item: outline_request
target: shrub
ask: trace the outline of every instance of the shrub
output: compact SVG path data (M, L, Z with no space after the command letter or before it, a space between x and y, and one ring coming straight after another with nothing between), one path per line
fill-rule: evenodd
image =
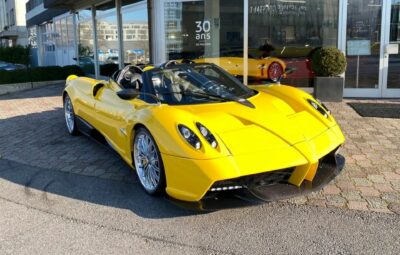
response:
M63 70L62 67L58 66L48 66L44 67L40 67L32 68L30 73L32 81L36 82L37 81L44 81L61 80L65 79L65 75Z
M18 46L8 47L0 47L0 60L11 63L18 64L28 65L30 61L30 48L29 46L23 47L25 46L16 45Z
M326 48L320 48L316 50L312 55L311 67L314 72L316 76L337 76L343 73L346 69L347 63L346 58L342 52L336 48L332 47L328 47Z
M85 73L79 66L75 65L70 65L62 67L64 72L67 77L72 74L74 74L78 76L84 76L85 74Z
M65 80L69 75L74 74L83 77L84 73L80 67L76 66L67 66L63 67L55 66L47 66L45 67L37 67L28 69L20 70L8 71L0 70L0 84L9 84L18 83L33 82L46 81L61 80Z

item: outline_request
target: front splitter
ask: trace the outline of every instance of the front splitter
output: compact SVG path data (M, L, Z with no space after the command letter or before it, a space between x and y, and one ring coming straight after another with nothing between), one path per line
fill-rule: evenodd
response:
M244 188L240 190L215 192L210 195L206 195L202 200L195 202L189 202L178 200L168 197L167 199L171 201L174 204L187 209L199 211L211 211L225 209L251 206L273 201L281 200L304 195L321 190L325 186L332 181L335 177L339 175L343 169L345 164L345 159L342 155L332 152L326 156L321 160L317 171L313 181L309 181L305 180L300 187L287 183L277 183L270 185L255 185L249 184Z

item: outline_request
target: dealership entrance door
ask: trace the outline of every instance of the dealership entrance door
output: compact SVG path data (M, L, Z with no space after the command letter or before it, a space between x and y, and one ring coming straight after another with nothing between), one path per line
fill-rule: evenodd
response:
M400 36L400 0L391 0L387 1L379 0L349 0L342 7L342 13L347 13L347 25L343 27L342 34L345 41L344 45L346 53L348 64L347 70L345 76L345 84L344 97L362 97L391 98L400 97L400 56L399 52Z

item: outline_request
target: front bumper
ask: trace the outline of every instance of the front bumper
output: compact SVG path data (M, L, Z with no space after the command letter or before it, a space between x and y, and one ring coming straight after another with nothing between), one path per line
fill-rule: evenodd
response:
M279 171L260 174L229 180L224 182L231 187L242 187L241 189L216 191L209 191L200 201L194 202L189 202L168 198L175 204L185 208L197 210L214 210L226 208L230 208L253 205L261 203L284 199L308 194L308 193L317 191L321 189L339 175L344 167L345 162L345 158L339 154L335 150L330 153L321 159L315 175L312 181L304 180L302 184L298 187L288 183L286 175L289 175L294 170L288 169L283 170L278 178L271 178L271 174L278 174Z

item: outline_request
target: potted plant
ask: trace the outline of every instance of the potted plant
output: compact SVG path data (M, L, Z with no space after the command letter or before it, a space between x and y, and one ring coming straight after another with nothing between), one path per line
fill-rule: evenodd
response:
M320 48L315 50L311 57L311 66L313 71L315 75L314 82L314 96L322 101L333 102L338 102L342 101L343 95L343 88L344 82L343 77L339 76L344 73L347 65L346 58L342 52L336 48L332 47L327 47L325 48Z

